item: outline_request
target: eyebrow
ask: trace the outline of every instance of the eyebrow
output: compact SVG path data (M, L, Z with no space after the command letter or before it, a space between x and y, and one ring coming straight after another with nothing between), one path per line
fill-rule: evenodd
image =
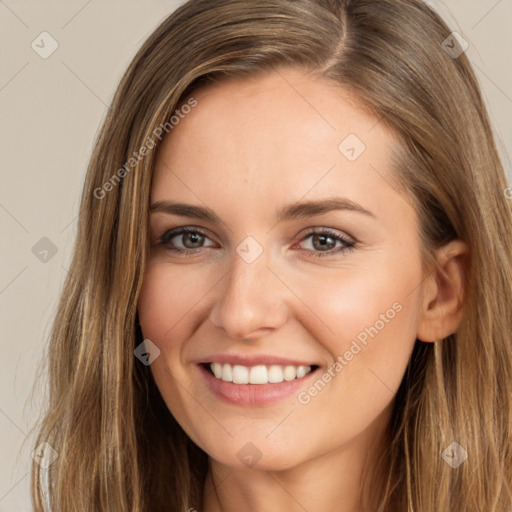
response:
M354 211L376 219L376 215L359 204L345 198L334 197L316 201L311 201L296 203L287 206L278 211L276 218L278 222L286 221L315 216L338 210ZM184 203L161 200L150 205L150 212L161 212L179 216L195 218L214 223L222 223L222 220L209 207L197 206Z

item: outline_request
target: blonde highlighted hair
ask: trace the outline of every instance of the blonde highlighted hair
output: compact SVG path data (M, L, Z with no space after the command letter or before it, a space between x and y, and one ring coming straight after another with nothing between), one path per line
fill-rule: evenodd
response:
M417 343L396 399L391 426L392 440L387 453L389 478L380 497L380 512L509 512L512 508L512 229L512 203L504 196L507 183L477 80L465 54L453 59L442 46L451 29L421 0L190 0L165 19L139 50L121 81L94 147L81 200L77 238L69 276L65 283L48 346L49 402L38 427L36 446L46 441L60 454L47 471L34 462L32 469L32 498L35 512L51 509L56 512L185 511L200 504L208 458L186 435L169 412L147 368L134 357L134 349L143 341L137 318L137 303L147 257L150 186L158 141L154 130L168 122L175 110L192 96L195 87L228 77L246 77L292 65L307 69L355 93L366 108L391 129L402 143L395 162L396 178L413 202L420 220L425 269L434 268L433 251L452 239L462 239L470 248L470 262L465 282L465 314L457 332L435 344ZM440 455L454 441L468 451L468 460L454 469ZM108 188L103 187L151 139L153 148ZM46 493L43 484L45 471L49 482Z

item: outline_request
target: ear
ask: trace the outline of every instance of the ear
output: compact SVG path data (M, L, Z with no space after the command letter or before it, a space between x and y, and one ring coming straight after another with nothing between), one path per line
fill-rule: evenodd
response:
M469 249L462 240L454 240L436 251L435 256L437 265L425 281L423 288L423 299L419 315L417 337L420 341L429 342L436 342L448 336L456 331L461 320L464 310L465 288L464 284L467 278Z

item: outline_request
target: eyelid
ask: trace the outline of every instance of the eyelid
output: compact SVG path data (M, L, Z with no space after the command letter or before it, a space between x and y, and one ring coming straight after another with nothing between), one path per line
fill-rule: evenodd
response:
M300 232L304 231L307 233L300 239L302 240L307 237L313 234L322 234L326 233L342 239L348 243L355 243L358 241L354 237L343 231L333 228L326 226L311 226L307 228L305 228Z

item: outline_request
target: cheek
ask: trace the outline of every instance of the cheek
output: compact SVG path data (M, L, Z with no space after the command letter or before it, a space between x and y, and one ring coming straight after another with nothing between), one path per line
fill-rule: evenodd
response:
M418 310L418 290L422 277L422 267L411 257L410 263L404 263L398 256L389 251L389 256L382 260L372 257L372 261L362 265L353 265L316 273L314 277L304 274L300 276L287 276L290 282L294 278L294 288L300 297L304 297L308 310L299 320L321 344L325 346L332 356L343 354L351 346L351 341L356 340L363 346L369 347L371 340L386 340L387 344L415 338L415 322Z
M173 339L179 340L183 339L184 333L192 328L191 322L196 319L201 305L201 299L205 297L211 287L207 277L203 276L200 270L187 271L187 267L181 268L177 271L160 262L149 265L145 273L143 284L138 304L139 319L144 337L152 340L163 349L166 342Z
M160 356L153 361L150 367L152 375L166 405L176 419L195 442L200 442L194 434L196 428L194 419L201 413L194 409L195 401L190 402L189 393L183 393L183 389L192 389L188 381L187 368L181 364L183 351L194 330L204 319L200 313L201 301L212 287L213 283L209 283L206 277L196 269L192 270L192 266L177 269L158 260L150 262L146 270L138 303L138 317L144 339L150 339L160 350ZM198 402L203 402L197 394Z
M419 299L419 291L422 273L420 264L412 257L408 265L398 258L390 255L389 259L371 267L346 269L342 272L330 274L320 286L311 287L307 295L309 307L321 318L322 326L310 330L315 338L326 348L332 359L327 371L319 376L321 382L305 390L299 399L316 419L321 418L326 425L344 424L346 432L355 427L355 431L372 421L390 403L397 391L408 363L415 341ZM340 408L333 408L333 404L339 404Z

